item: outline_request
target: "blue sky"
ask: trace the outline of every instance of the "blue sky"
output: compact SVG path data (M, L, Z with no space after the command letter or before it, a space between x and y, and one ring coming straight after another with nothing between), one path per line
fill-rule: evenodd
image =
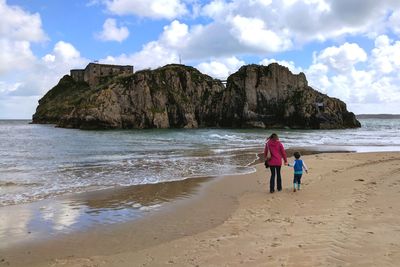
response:
M304 72L311 86L331 96L340 98L347 103L349 109L356 113L400 113L400 1L392 0L241 0L222 1L172 0L50 0L33 1L22 0L0 0L0 118L31 118L39 100L71 68L83 68L91 61L98 60L103 63L135 65L135 69L154 68L170 63L177 63L181 57L183 64L195 66L201 71L217 78L225 78L244 64L254 63L267 65L272 62L277 62L288 67L293 73Z

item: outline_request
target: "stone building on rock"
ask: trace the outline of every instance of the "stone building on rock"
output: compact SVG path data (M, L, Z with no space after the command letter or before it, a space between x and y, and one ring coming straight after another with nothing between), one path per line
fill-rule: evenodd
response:
M76 81L83 81L88 83L92 87L97 86L100 82L101 78L112 76L121 75L128 75L133 73L133 66L129 65L111 65L107 64L89 63L85 69L74 69L70 70L70 76Z

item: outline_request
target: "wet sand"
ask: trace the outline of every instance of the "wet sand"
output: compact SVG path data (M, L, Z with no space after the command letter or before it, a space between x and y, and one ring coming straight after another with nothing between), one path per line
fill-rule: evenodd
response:
M303 157L311 172L304 175L302 190L292 193L292 168L283 167L284 191L268 194L268 173L261 164L256 165L257 172L247 175L229 176L203 181L190 192L190 197L179 198L158 211L150 211L149 215L129 222L106 225L58 236L52 239L30 242L2 249L0 266L195 266L398 266L400 257L400 153L343 153L308 155ZM86 195L92 201L96 198Z
M120 187L83 193L77 193L25 204L0 207L0 239L6 241L0 243L0 250L7 248L23 245L26 243L35 244L44 240L59 239L60 236L76 232L83 232L95 226L113 224L130 221L137 220L159 210L168 208L168 203L183 201L190 198L198 192L204 183L212 178L200 177L197 178L154 184L139 185L126 187Z

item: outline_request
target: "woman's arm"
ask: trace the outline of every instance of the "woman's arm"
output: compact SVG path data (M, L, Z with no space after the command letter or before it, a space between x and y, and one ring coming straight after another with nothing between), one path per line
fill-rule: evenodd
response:
M306 172L307 173L308 173L308 169L307 166L303 160L303 168Z
M264 160L268 159L267 158L268 148L268 144L266 141L264 151Z

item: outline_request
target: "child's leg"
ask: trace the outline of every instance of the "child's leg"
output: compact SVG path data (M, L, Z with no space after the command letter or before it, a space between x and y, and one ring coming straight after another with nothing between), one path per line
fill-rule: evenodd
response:
M296 192L296 186L297 182L296 175L294 175L293 184L293 191Z
M297 183L298 188L296 189L300 190L300 187L302 175L301 174L298 176Z

